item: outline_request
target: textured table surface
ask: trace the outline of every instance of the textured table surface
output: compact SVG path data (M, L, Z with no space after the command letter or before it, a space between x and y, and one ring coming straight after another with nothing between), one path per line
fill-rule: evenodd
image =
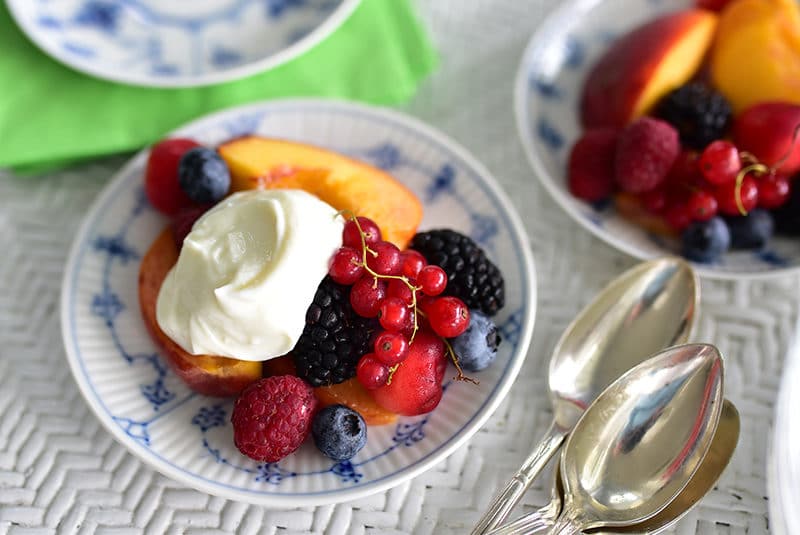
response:
M347 504L290 510L270 510L216 498L181 486L146 467L113 440L90 412L73 381L64 356L59 325L59 290L66 253L83 215L106 181L125 160L114 158L24 181L0 170L0 480L0 533L325 533L463 533L478 518L496 488L524 460L532 442L543 433L551 415L545 392L545 370L550 351L567 322L608 280L635 262L591 237L563 214L533 178L516 136L512 112L512 80L524 46L546 11L557 4L557 0L418 0L419 10L441 54L441 65L405 110L437 127L467 147L488 166L522 212L536 260L539 279L539 304L533 345L517 383L497 412L467 445L432 470L387 492ZM734 459L719 484L675 529L675 533L759 534L768 532L765 468L775 400L785 354L797 316L798 279L789 276L765 282L723 283L704 281L700 327L696 339L716 343L727 357L726 395L737 404L743 418L742 436ZM545 500L542 481L525 498L525 509Z

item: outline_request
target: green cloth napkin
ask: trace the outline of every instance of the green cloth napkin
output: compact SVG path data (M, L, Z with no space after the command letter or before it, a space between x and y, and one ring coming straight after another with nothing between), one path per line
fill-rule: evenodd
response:
M0 167L12 167L19 172L35 172L88 158L134 150L151 143L185 122L218 109L264 99L294 96L318 96L354 99L377 104L391 104L405 101L413 95L418 84L435 66L436 57L426 36L407 0L364 0L342 26L316 47L299 57L272 70L237 81L210 87L186 89L152 89L122 85L93 78L66 67L41 52L21 32L11 18L4 2L0 2L0 126Z

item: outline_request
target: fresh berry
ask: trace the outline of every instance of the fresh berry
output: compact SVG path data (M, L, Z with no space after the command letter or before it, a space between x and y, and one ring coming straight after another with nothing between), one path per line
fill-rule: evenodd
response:
M200 146L197 142L191 139L175 138L161 141L152 147L149 156L145 173L145 193L151 205L161 212L167 215L174 215L183 208L189 207L193 204L190 198L184 193L179 184L178 169L181 158L188 150Z
M692 150L682 150L674 162L668 174L667 181L668 185L674 187L694 187L701 183L703 179L699 166L699 160L700 154Z
M758 202L758 188L754 179L749 174L743 178L738 189L736 182L724 184L718 187L715 192L715 196L717 200L720 213L728 215L742 215L742 208L745 214L755 208Z
M774 167L789 177L800 170L800 135L797 131L800 126L800 105L781 102L765 102L746 109L737 116L733 130L734 139L739 148L752 154L762 163L770 167Z
M312 435L317 448L326 456L336 461L344 461L352 458L365 446L367 438L367 425L359 413L343 405L331 405L319 411L313 419L312 428Z
M406 359L400 363L392 376L391 381L370 392L377 403L386 409L402 415L413 416L429 412L435 408L441 399L443 391L441 384L448 362L443 341L437 336L424 329L419 331L409 349L409 353Z
M732 117L732 112L730 104L719 92L700 82L691 82L674 90L665 96L656 107L655 115L673 125L678 131L681 143L685 146L700 150L713 141L722 138L730 125Z
M379 315L379 322L384 329L395 332L400 331L407 325L410 314L410 310L407 304L401 298L395 297L387 297L381 303Z
M708 221L692 223L684 232L682 236L682 255L693 261L705 263L710 263L715 261L725 252L729 249L731 242L731 237L727 224L719 217L714 217Z
M677 131L669 123L649 117L642 117L626 127L621 133L615 156L615 180L622 190L631 193L641 193L657 188L665 179L680 151Z
M659 214L663 212L667 205L667 196L665 191L661 188L646 192L640 195L640 199L643 207L649 212L653 214Z
M350 247L341 247L336 251L331 259L329 269L329 274L332 279L339 284L346 285L351 285L361 278L365 271L363 265L361 264L362 256L360 252Z
M460 299L453 297L447 296L438 298L429 306L427 312L429 324L436 334L445 338L452 338L457 336L464 332L470 323L470 315L469 310L465 304Z
M366 274L353 284L350 294L350 303L356 314L365 318L373 318L378 316L382 302L386 296L386 282L381 279L376 279L368 274Z
M402 251L401 256L402 263L401 274L411 280L416 280L419 273L427 264L425 257L420 253L412 249Z
M367 353L359 361L356 370L356 375L360 383L369 390L378 388L384 385L388 379L390 371L388 367L377 359L373 353Z
M249 386L242 392L235 402L231 419L234 433L234 442L239 451L254 460L264 462L277 462L294 452L302 443L309 433L313 415L317 405L317 401L310 386L297 377L286 375L263 378Z
M381 333L376 337L374 345L374 357L382 363L388 366L392 366L402 361L407 357L409 349L409 344L407 339L402 333L385 331Z
M361 356L370 351L372 334L378 331L377 320L359 317L349 303L350 288L335 283L329 276L320 283L312 303L306 311L306 325L292 352L298 375L315 387L340 383L354 376L357 363Z
M687 202L690 215L693 221L706 221L717 215L718 209L718 204L714 195L708 191L702 190L697 190L691 193Z
M460 298L468 307L478 309L491 316L495 315L505 304L504 280L500 271L487 257L477 244L470 238L453 230L443 229L419 233L412 239L412 247L423 254L428 262L444 269L448 279L444 294Z
M767 209L775 209L783 205L789 199L791 186L789 180L785 175L778 173L771 173L767 175L759 178L757 182L758 194L758 206Z
M436 296L442 293L446 288L448 280L445 271L440 267L436 265L430 265L424 267L419 273L417 280L417 282L423 293L430 296Z
M664 218L669 227L678 232L681 232L687 228L692 222L692 215L686 202L680 201L668 205L664 213Z
M413 296L412 291L404 281L397 279L389 279L387 286L387 298L392 297L397 297L407 304L411 304L413 300Z
M468 328L460 335L454 338L451 342L453 349L458 357L459 363L464 370L474 372L480 371L489 367L495 360L498 347L501 341L501 337L496 325L491 319L478 310L473 310L469 312L471 318Z
M701 154L699 163L701 171L705 179L712 185L723 185L735 182L737 175L742 167L740 156L737 147L728 141L722 140L717 140L708 145Z
M185 238L191 231L194 224L210 207L210 205L204 205L200 206L194 206L182 209L174 218L171 224L172 231L174 240L178 248L182 247Z
M731 247L735 249L759 249L765 246L773 234L775 227L773 217L767 210L761 209L755 209L746 216L732 217L726 220L730 231L731 239Z
M570 155L568 165L568 185L571 192L575 197L591 202L596 202L609 198L614 190L614 161L618 135L617 130L606 128L588 129L573 146Z
M178 169L179 183L181 188L189 198L198 203L213 203L222 199L228 192L230 185L230 172L226 163L216 151L203 147L196 147L188 151L181 157Z
M377 224L369 218L357 216L358 225L351 219L346 222L343 231L343 245L358 250L362 250L362 240L358 227L360 224L361 230L364 234L364 242L369 246L381 241L381 232Z
M380 241L369 246L378 255L375 256L370 253L367 254L367 265L378 274L383 275L398 275L402 267L401 253L397 246L389 242Z

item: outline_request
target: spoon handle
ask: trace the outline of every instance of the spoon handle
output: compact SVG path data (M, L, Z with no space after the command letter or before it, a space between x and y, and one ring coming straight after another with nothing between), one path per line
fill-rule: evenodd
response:
M510 479L505 488L494 498L489 507L472 531L471 535L481 535L497 527L503 522L536 477L547 464L551 458L558 449L566 436L566 432L556 426L554 421L536 448L525 461L514 476Z
M527 514L509 523L503 525L496 529L491 530L487 535L522 535L545 530L553 526L555 520L559 512L560 504L553 501L537 510Z

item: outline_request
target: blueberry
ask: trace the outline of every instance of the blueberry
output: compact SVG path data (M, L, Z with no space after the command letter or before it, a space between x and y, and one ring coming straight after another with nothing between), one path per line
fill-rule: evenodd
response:
M790 191L790 195L785 204L773 211L776 232L780 234L791 236L800 236L800 187L791 187Z
M357 412L343 405L331 405L319 411L312 422L312 434L317 448L328 457L337 461L343 461L353 457L366 445L367 435L367 426L362 416Z
M472 309L470 313L470 323L467 329L459 336L451 340L452 347L459 359L460 365L467 371L476 372L486 369L495 360L498 346L501 340L497 327L491 319L477 309Z
M713 262L721 256L730 246L731 239L730 232L725 222L719 217L715 217L705 222L696 222L690 225L684 232L682 236L682 247L683 255L690 260L705 263Z
M213 203L218 201L226 195L230 186L230 173L226 163L216 152L205 147L196 147L187 151L181 158L178 171L179 177L179 185L191 200L198 203Z
M773 234L775 225L772 215L767 211L763 209L755 209L746 216L741 217L732 217L727 220L731 236L731 247L737 249L759 249L764 247Z

